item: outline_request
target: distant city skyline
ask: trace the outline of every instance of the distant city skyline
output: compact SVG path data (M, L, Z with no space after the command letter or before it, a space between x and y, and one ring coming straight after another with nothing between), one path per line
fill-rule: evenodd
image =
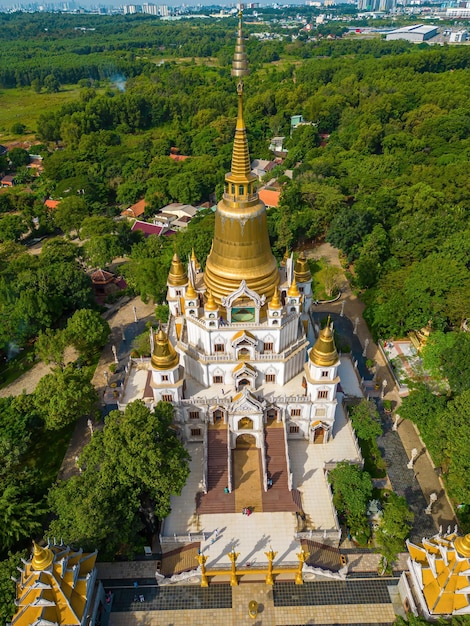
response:
M43 11L52 10L62 10L83 8L88 9L110 8L119 9L126 5L134 5L141 6L144 4L153 4L157 6L164 5L174 8L187 6L204 8L211 7L236 7L239 3L228 0L221 0L216 3L202 3L197 0L186 0L184 3L177 0L168 0L164 2L119 2L119 0L101 0L98 2L95 0L66 0L46 1L42 2L39 0L34 2L9 0L0 0L0 10L9 9L35 10L36 6L38 11L41 6ZM258 0L257 4L265 6L305 5L307 3L301 1L289 0L278 3L262 0ZM341 4L345 0L339 0Z

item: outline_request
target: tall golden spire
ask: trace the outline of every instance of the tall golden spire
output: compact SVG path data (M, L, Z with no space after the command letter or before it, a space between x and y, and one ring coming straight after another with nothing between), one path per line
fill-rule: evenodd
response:
M171 286L180 286L185 285L188 281L187 275L185 271L184 267L176 251L175 251L173 256L169 274L168 279L168 284Z
M338 360L338 355L334 341L333 333L330 322L330 317L329 317L326 325L320 332L317 340L310 353L310 360L317 366L322 367L322 366L326 367L333 366Z
M152 366L156 369L163 370L171 369L177 366L179 362L179 355L173 347L166 333L165 333L160 325L159 329L155 336L155 344L151 359Z
M50 566L54 559L54 554L49 547L44 548L40 546L33 540L33 556L31 561L31 565L33 569L37 571L41 571L46 569Z
M238 110L233 149L231 171L225 175L225 190L216 212L213 245L206 263L204 282L218 304L223 297L236 290L244 278L248 287L267 298L271 298L275 288L279 283L279 275L276 261L271 251L268 234L265 205L259 198L255 186L256 177L251 171L247 137L243 114L243 77L249 73L244 43L242 25L242 14L240 10L236 47L232 67L232 75L240 78L237 86Z

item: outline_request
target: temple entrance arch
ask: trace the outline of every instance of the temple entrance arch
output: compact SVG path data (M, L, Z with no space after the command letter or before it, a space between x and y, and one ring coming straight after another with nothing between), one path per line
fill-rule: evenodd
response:
M244 378L239 381L238 382L238 390L239 390L245 386L249 386L250 385L250 381L245 378Z
M214 424L221 423L224 421L224 416L225 418L224 411L220 409L215 409L217 410L213 411L213 422Z
M309 439L311 443L318 444L322 444L327 442L328 440L330 428L327 424L324 423L319 420L317 420L310 425L310 435Z
M256 448L256 439L252 434L245 433L238 436L236 440L236 449L241 449Z

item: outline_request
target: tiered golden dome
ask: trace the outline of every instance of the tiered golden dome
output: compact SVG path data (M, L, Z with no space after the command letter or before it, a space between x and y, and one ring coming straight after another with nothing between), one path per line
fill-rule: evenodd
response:
M173 287L186 285L188 281L187 275L183 265L176 251L175 252L172 259L168 280L168 284Z
M172 345L167 335L161 327L160 327L154 338L154 348L151 359L152 366L159 370L164 370L171 369L177 366L179 362L179 356Z
M303 252L301 252L298 258L295 263L294 268L294 275L297 282L303 283L311 281L311 273L308 264L308 262Z
M309 358L316 366L323 367L328 367L334 365L338 360L338 355L334 341L333 332L330 323L330 318L328 318L327 326L320 331L319 336L310 352Z

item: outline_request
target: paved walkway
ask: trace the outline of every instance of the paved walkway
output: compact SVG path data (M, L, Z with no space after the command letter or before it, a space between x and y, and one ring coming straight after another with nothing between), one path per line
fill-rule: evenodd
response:
M397 431L402 448L396 443L396 437L390 436L391 425L390 418L385 418L385 433L380 442L383 453L388 463L394 490L406 497L416 515L414 539L420 539L420 529L428 534L436 531L441 524L446 529L449 524L453 527L457 522L456 516L445 491L442 479L437 475L430 457L414 425L408 420L400 420ZM336 302L314 307L314 315L332 313L337 313L335 326L341 333L341 324L350 323L357 333L350 335L352 352L358 363L360 372L365 366L365 359L370 358L376 362L377 379L387 381L385 398L392 400L395 410L399 410L401 400L396 389L394 380L363 318L364 305L353 293L345 279L341 298ZM328 244L322 244L309 255L317 258L326 257L333 265L340 267L338 252ZM429 504L431 492L437 494L437 500L432 508L432 515L423 519L424 509ZM417 449L419 454L414 465L414 473L406 467L413 448ZM435 529L429 523L431 517L434 522ZM350 322L344 322L344 318L348 318ZM418 485L421 492L421 497L418 492ZM342 311L344 317L339 317Z

